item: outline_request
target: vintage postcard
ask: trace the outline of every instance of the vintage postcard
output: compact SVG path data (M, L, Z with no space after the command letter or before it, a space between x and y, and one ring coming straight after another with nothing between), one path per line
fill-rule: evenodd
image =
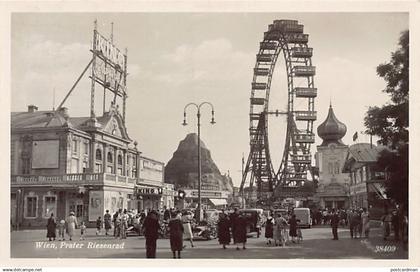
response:
M417 227L415 179L409 157L416 153L409 143L417 125L413 73L418 35L414 2L355 5L348 3L314 6L289 5L239 2L236 11L232 2L222 2L218 6L203 2L189 8L139 2L125 3L114 9L116 3L97 1L104 9L99 11L81 3L5 3L2 46L7 58L2 67L11 68L1 76L10 84L2 84L2 91L9 94L2 111L4 133L11 132L2 142L7 155L1 166L5 169L3 197L7 202L8 220L3 231L10 250L5 253L8 264L33 259L36 263L52 259L54 264L83 258L88 265L102 265L96 259L127 261L133 265L151 265L147 259L156 258L174 265L175 259L181 264L197 259L211 259L220 264L239 265L249 263L268 265L285 264L293 266L296 259L321 265L350 263L356 259L360 264L408 267L416 264L418 241L413 234Z

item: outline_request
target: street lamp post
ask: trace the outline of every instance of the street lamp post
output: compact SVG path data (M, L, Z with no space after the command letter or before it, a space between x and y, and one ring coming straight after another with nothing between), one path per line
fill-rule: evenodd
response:
M201 152L200 133L200 129L201 107L204 105L209 105L211 108L212 118L210 123L213 125L215 124L214 117L214 108L212 104L208 102L202 102L201 104L191 103L187 104L184 108L184 119L182 125L185 126L187 125L186 118L186 111L189 106L195 106L197 109L197 114L198 144L198 208L199 212L198 217L198 221L201 221L201 168Z

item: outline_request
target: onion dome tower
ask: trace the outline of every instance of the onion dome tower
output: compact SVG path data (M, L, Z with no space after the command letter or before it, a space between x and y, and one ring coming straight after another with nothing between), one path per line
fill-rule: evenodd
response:
M341 140L345 135L347 131L347 128L345 124L339 121L335 115L332 107L330 103L330 106L328 114L328 115L326 119L322 124L318 126L317 131L319 137L323 139L321 146L327 146L332 143L339 145L344 145L344 144Z

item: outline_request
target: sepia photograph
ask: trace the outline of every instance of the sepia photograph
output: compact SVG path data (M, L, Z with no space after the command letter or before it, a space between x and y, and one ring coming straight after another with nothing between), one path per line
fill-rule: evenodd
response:
M408 260L410 244L409 167L409 50L410 44L409 12L160 12L12 12L10 19L10 208L10 258L157 259L213 259Z

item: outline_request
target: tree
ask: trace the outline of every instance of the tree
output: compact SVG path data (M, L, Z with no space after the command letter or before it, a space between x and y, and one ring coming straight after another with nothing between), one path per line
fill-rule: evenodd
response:
M390 94L390 102L380 107L370 107L364 119L364 123L367 128L365 132L369 134L378 136L380 138L379 143L387 146L391 148L380 153L378 159L378 165L389 174L385 185L388 196L397 202L407 207L408 201L408 138L408 130L409 116L408 112L409 98L409 34L408 30L401 33L397 50L391 54L391 61L387 63L381 64L377 67L377 74L385 80L387 84L383 92Z
M366 133L380 137L379 143L396 148L400 142L408 143L408 105L409 77L409 31L404 31L401 35L399 42L399 48L391 54L391 62L382 64L377 67L377 74L387 82L387 87L382 91L390 95L391 101L381 107L370 107L364 119L364 123L367 128Z

